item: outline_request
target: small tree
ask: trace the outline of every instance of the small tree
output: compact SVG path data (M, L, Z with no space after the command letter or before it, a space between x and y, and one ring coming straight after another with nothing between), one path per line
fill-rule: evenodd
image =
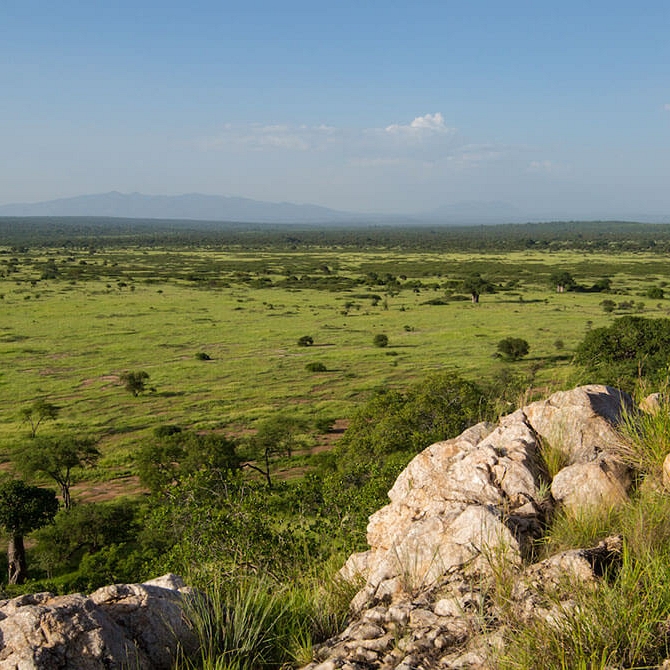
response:
M574 290L578 285L572 276L568 271L556 271L550 277L550 283L556 287L556 292L561 293Z
M25 449L21 450L17 456L16 461L19 468L25 475L45 474L54 480L60 488L64 506L67 511L71 508L71 501L70 490L72 483L73 470L94 465L101 454L95 446L95 439L66 435L61 437L38 438Z
M600 305L605 313L612 313L616 308L616 304L613 300L609 299L606 299L602 301L601 300Z
M0 485L0 525L10 536L7 553L8 557L8 583L13 584L22 584L25 580L27 573L27 566L24 542L24 535L43 526L52 521L58 510L58 503L54 492L50 490L28 485L20 480L9 480Z
M487 280L482 277L479 273L475 273L464 279L462 287L464 291L470 294L473 303L478 304L481 293L493 293L495 289L493 285Z
M250 468L263 475L266 481L268 488L272 488L270 463L273 456L284 454L291 458L293 450L299 443L298 436L306 430L307 426L304 420L294 417L283 415L276 415L260 423L256 434L251 440L251 445L260 455L264 464L264 468L250 462L246 462L241 466Z
M55 420L61 408L54 404L47 402L43 399L37 399L29 406L21 410L21 417L23 422L29 424L30 428L30 437L34 438L40 425L45 421L50 420Z
M312 337L308 335L307 335L300 337L298 341L298 346L304 346L302 347L312 346L314 341Z
M135 372L126 372L121 375L121 379L124 383L124 388L128 391L132 393L134 397L137 397L146 390L146 383L149 378L149 374L144 371L137 371Z
M154 430L154 437L141 446L136 458L140 479L154 493L163 493L189 476L201 471L214 475L221 479L227 480L231 478L239 471L240 459L237 454L235 442L222 435L216 434L201 434L189 431L183 431L177 426L164 425Z
M656 300L660 300L664 299L664 290L659 287L655 286L649 288L646 292L646 297Z
M497 346L498 352L505 358L510 361L518 361L529 353L529 346L528 342L521 338L507 337L500 341Z
M388 346L389 340L388 335L380 333L374 336L373 341L374 346L382 348Z
M320 362L311 362L306 364L305 369L310 372L327 372L327 368L326 365Z

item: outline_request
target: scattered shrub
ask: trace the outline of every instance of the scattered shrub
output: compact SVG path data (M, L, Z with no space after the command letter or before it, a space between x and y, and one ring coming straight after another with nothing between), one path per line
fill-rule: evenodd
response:
M323 363L319 362L311 362L306 364L305 369L311 372L327 372L327 367Z
M662 288L654 286L656 287L650 287L646 292L646 297L655 300L659 300L664 299L664 291Z
M389 340L388 335L380 333L374 336L373 341L374 346L382 348L388 346Z
M510 361L518 361L529 353L529 346L528 342L521 338L507 337L500 341L497 346L498 352L506 359Z
M212 360L211 359L211 358L207 353L203 352L198 352L195 356L197 360L206 361Z
M124 388L136 397L146 390L146 383L149 378L149 374L144 371L138 371L134 372L126 372L121 375L121 380L124 384Z
M297 344L303 347L312 346L314 341L312 337L308 335L307 335L300 337Z

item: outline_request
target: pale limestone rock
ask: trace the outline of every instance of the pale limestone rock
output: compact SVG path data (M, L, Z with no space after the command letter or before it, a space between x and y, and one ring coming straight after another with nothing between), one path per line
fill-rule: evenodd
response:
M586 463L578 463L564 468L554 477L551 487L551 491L554 499L572 513L579 513L581 509L597 507L608 508L622 504L628 500L627 492L631 483L630 475L627 469L620 463L614 460L601 457L597 461Z
M196 641L184 621L181 607L183 597L188 591L175 576L167 576L156 583L103 587L89 597L79 594L59 596L47 593L24 596L0 602L0 670L87 670L133 668L158 670L173 667L178 639L188 648L193 648ZM167 584L167 589L157 584Z
M570 463L587 462L594 459L602 450L611 450L620 444L620 438L616 431L616 425L620 422L623 411L633 411L632 401L626 393L604 385L587 385L568 391L555 393L546 400L533 403L522 409L534 431L555 448L561 449L570 458Z
M626 501L631 475L616 456L620 441L616 429L622 410L632 408L629 396L608 387L594 385L552 395L548 400L532 404L500 420L499 425L479 424L456 438L433 444L414 458L389 491L390 503L370 517L368 528L369 551L351 556L341 574L365 577L368 581L352 602L353 625L346 632L323 645L311 670L330 660L337 668L377 667L386 670L406 670L417 668L493 668L504 643L505 614L487 594L491 584L505 575L516 582L509 600L521 620L541 619L558 626L575 606L570 584L595 585L611 564L620 559L622 538L609 538L594 548L565 552L523 569L524 548L541 535L545 512L552 504L546 493L546 467L542 459L542 445L548 442L564 451L570 464L555 476L551 489L556 500L572 511L595 504L608 506ZM481 620L498 621L498 628L489 632L481 628ZM667 467L670 482L670 454Z
M639 409L647 414L656 415L661 409L664 402L664 398L663 394L656 392L645 397L639 404Z

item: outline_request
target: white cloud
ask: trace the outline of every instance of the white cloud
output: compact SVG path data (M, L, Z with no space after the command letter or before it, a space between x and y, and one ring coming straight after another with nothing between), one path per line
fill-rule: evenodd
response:
M216 135L204 138L195 143L199 150L207 152L217 151L233 153L237 156L260 154L293 154L292 160L299 160L297 155L303 155L303 161L319 160L320 164L352 168L379 169L403 165L407 169L438 170L448 165L450 170L466 168L470 169L500 160L514 151L509 147L479 143L466 143L456 130L448 125L440 112L417 116L407 124L393 124L385 127L347 128L323 124L318 125L294 124L224 124Z
M546 160L532 160L528 165L528 170L532 172L551 172L555 169L555 165L552 161Z
M293 126L282 124L263 125L259 124L234 124L226 123L216 135L202 138L195 142L197 148L204 151L229 149L234 148L256 151L277 149L304 152L319 148L337 129L328 126L310 127L305 125Z
M441 134L452 133L455 129L448 127L445 122L443 115L439 112L432 114L416 117L409 125L395 124L390 125L385 128L386 133L397 134L417 135L437 133Z

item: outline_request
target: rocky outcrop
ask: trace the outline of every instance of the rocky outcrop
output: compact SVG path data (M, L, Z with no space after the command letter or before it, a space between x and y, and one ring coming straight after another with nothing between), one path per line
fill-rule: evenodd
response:
M554 593L565 587L566 579L594 582L602 575L603 566L617 560L621 539L611 538L597 547L562 554L532 565L532 546L542 535L549 515L557 504L575 513L587 506L612 506L627 500L631 479L627 468L618 458L620 439L616 427L624 411L634 411L629 396L607 386L593 385L555 394L504 417L497 425L480 423L457 437L431 445L411 461L389 492L390 503L370 517L367 535L370 550L350 557L340 573L345 580L362 579L365 585L351 602L352 622L347 629L317 651L317 660L308 668L323 670L338 668L484 668L502 643L501 626L482 627L482 621L499 621L504 618L493 597L491 583L504 577L517 585L506 595L506 608L512 605L522 620L540 616L556 621L571 608L570 594ZM564 466L552 479L546 457L552 450ZM552 607L545 607L547 591L552 591Z
M178 642L187 649L195 647L195 639L183 616L183 598L191 592L176 575L166 575L155 580L140 584L106 586L87 596L79 594L61 596L45 593L26 595L0 602L0 670L59 670L119 670L127 668L166 670L174 665Z

